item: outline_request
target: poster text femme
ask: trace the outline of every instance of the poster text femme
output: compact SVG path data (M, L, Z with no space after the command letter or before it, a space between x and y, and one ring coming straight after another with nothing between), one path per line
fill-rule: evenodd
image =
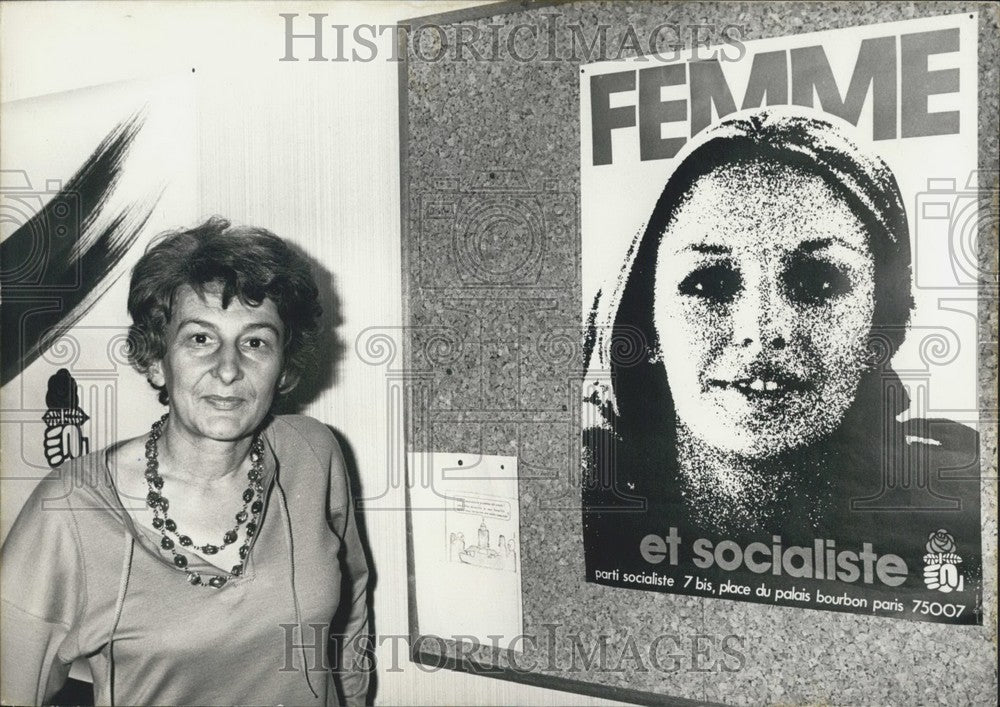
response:
M822 110L857 125L865 104L871 102L874 141L897 138L897 116L900 138L959 133L958 110L931 112L928 97L959 92L959 68L929 68L943 58L931 56L956 52L960 50L959 28L948 29L872 38L862 41L846 92L842 96L823 45L759 53L753 56L747 86L740 109L789 104L814 107L814 96ZM637 128L641 161L673 158L688 139L679 135L661 137L661 127L668 123L682 123L688 119L688 99L663 99L661 88L687 85L690 102L690 133L692 137L712 123L713 107L720 118L737 110L736 102L719 60L707 60L656 66L590 76L593 165L612 164L612 130ZM614 93L635 91L638 86L638 108L624 97L611 98Z

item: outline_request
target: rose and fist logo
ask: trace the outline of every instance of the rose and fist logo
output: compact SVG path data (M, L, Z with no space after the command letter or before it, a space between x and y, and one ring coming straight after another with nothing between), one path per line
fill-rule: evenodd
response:
M958 568L963 559L955 552L956 544L953 537L947 530L942 528L929 534L925 549L927 554L924 555L924 582L929 589L947 593L954 591L964 591L964 579Z
M76 381L65 368L59 370L49 378L46 399L47 410L42 419L46 424L44 439L44 451L46 459L51 467L57 467L68 459L79 457L89 452L89 440L84 434L81 427L90 417L79 407L79 395Z

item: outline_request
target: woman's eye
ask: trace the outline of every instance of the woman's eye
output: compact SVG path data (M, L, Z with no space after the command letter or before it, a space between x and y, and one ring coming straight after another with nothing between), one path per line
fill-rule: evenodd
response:
M783 274L784 285L791 301L811 305L819 305L850 292L853 286L846 270L842 267L826 261L809 258L800 258L793 261Z
M266 348L267 342L263 339L254 337L246 340L246 346L251 349L256 350Z
M209 338L207 334L201 333L193 334L191 338L192 342L198 345L204 345L209 343Z
M700 268L689 274L680 284L678 290L683 295L699 297L708 300L713 303L723 304L731 302L742 288L742 279L739 272L730 265L721 263Z

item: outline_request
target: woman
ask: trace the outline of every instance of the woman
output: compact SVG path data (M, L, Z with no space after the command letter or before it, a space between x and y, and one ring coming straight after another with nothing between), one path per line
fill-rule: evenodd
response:
M617 289L597 301L588 338L591 370L610 371L611 387L595 390L587 405L597 408L599 423L584 433L588 459L584 499L588 566L614 546L627 550L638 569L650 569L638 559L639 538L676 527L682 537L736 537L771 542L773 534L811 545L814 539L885 540L887 546L902 547L917 570L928 531L947 526L964 538L967 570L978 569L979 485L968 476L979 472L977 433L949 420L896 420L909 407L905 389L887 363L905 338L911 307L911 259L906 213L896 180L882 160L863 153L826 121L802 117L779 117L765 111L725 120L694 143L671 175L622 272ZM968 478L938 485L939 473Z
M367 571L340 449L328 428L309 417L270 415L277 394L288 392L315 358L321 308L309 265L278 237L262 229L235 228L217 217L192 230L167 234L154 243L134 268L129 296L131 361L157 391L168 412L145 435L69 462L41 484L20 514L3 548L3 702L42 703L58 691L73 660L86 657L94 677L97 704L323 704L335 702L338 686L348 703L363 704L367 687L366 656L359 649L367 627ZM342 602L348 614L337 686L325 657L327 627ZM96 485L76 486L79 479L101 479Z

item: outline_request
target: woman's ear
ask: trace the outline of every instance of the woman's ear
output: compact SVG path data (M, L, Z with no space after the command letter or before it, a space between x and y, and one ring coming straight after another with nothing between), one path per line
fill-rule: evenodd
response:
M289 393L296 387L300 379L298 374L286 370L281 375L278 382L278 392L282 395Z
M152 385L157 388L161 388L165 386L165 377L163 371L162 360L157 360L149 365L147 372L147 378Z

